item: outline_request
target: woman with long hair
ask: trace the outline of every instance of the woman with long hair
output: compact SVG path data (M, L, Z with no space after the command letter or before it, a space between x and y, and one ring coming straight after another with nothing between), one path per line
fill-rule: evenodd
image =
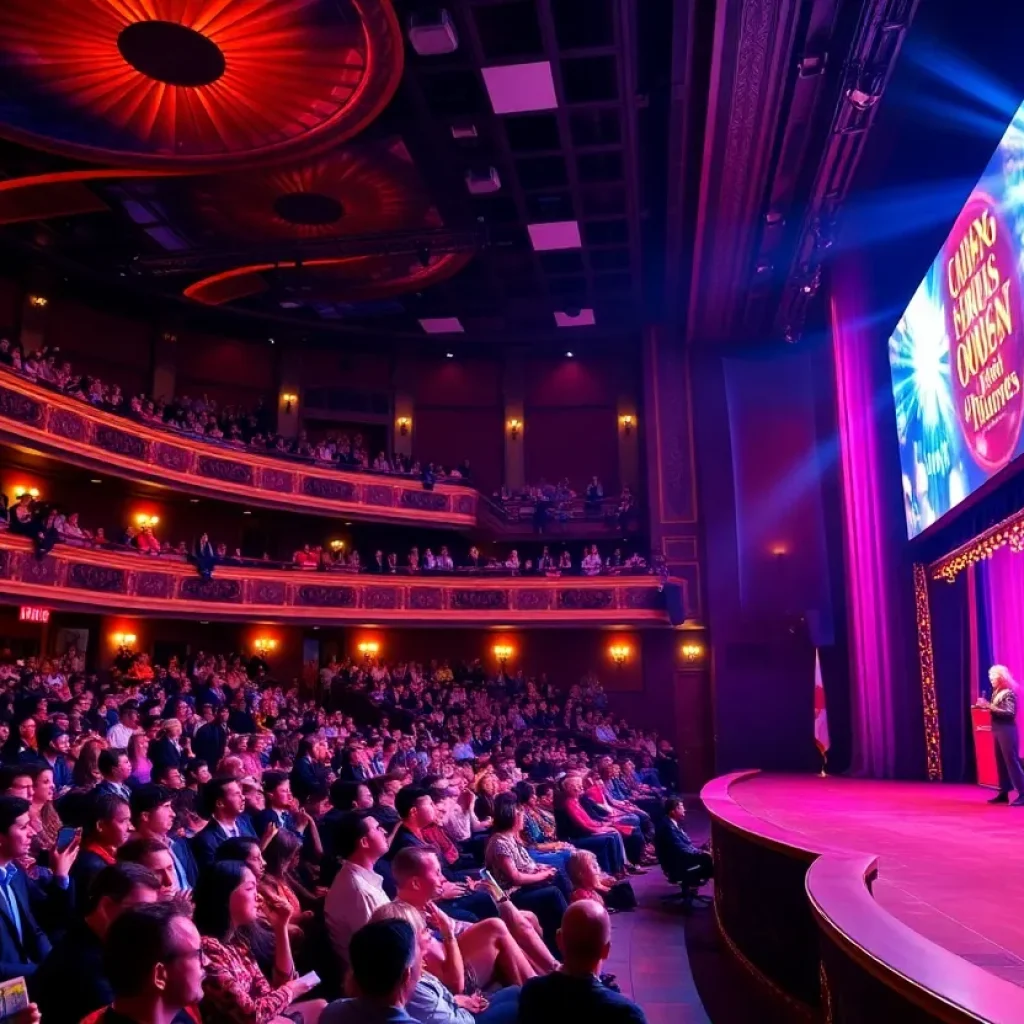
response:
M130 779L140 784L145 784L151 781L152 764L147 755L150 743L149 738L143 733L135 733L130 738L127 747L127 755L132 767Z
M55 789L53 772L49 765L34 763L25 767L26 771L32 779L33 785L29 817L30 844L29 851L31 857L39 861L43 854L47 854L54 849L59 831L62 824L60 816L54 806Z
M239 935L240 930L254 925L258 919L256 875L241 861L222 860L204 869L193 892L194 922L201 935L205 964L204 995L202 1013L205 1024L238 1024L241 1020L254 1024L266 1024L285 1013L305 1024L315 1024L326 1005L322 1000L296 1001L309 991L309 985L295 976L289 933L292 912L286 903L276 902L269 907L275 943L274 985L264 976L247 943Z
M98 739L89 739L82 743L72 773L72 781L73 789L83 792L95 788L102 780L102 775L99 770L98 765L99 754L106 746L105 741Z
M979 698L979 705L990 709L992 733L995 740L995 751L999 780L999 792L989 803L1009 803L1009 789L1016 790L1017 797L1012 804L1016 806L1024 806L1024 776L1019 757L1019 736L1016 722L1018 686L1006 666L996 664L989 669L989 678L992 688L991 699Z

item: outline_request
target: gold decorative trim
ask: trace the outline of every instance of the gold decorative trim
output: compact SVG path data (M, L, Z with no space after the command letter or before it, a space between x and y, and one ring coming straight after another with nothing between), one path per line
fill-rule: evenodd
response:
M933 646L927 572L921 563L914 563L913 570L916 620L926 747L926 761L928 780L941 782L942 776L940 730L935 679Z

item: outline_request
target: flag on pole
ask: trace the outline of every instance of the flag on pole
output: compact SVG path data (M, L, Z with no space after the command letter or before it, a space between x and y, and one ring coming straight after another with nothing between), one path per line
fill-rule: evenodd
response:
M830 745L825 696L823 685L819 652L816 648L815 655L814 723L814 737L816 745L823 757L827 752Z

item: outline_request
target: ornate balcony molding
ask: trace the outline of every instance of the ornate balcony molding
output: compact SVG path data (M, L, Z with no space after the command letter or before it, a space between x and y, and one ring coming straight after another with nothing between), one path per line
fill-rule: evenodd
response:
M53 392L8 372L0 372L0 440L48 454L95 471L155 483L222 499L316 514L326 513L369 520L414 523L451 528L475 527L480 494L468 486L438 484L429 492L417 481L383 475L332 469L305 462L279 459L204 441L138 423Z
M403 577L219 567L211 579L203 579L185 562L59 545L42 560L37 560L27 539L0 533L0 602L43 604L50 607L100 612L120 611L180 618L263 620L300 623L395 622L406 624L493 624L666 626L669 619L658 578L649 576L538 578Z

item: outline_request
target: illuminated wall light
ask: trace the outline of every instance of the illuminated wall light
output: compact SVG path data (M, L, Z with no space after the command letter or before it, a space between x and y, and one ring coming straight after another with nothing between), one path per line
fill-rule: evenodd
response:
M514 654L514 648L508 644L495 644L492 649L493 654L503 668L505 667L508 661Z
M783 543L776 543L771 548L771 554L777 557L783 557L789 553L789 549L787 545Z
M119 632L112 635L112 640L114 645L120 648L134 648L137 640L136 633Z
M298 397L292 393L282 393L281 397L286 413L290 414L298 401Z
M255 639L253 645L256 651L261 654L266 654L271 652L277 648L278 642L276 639L267 637L260 637Z
M926 745L926 762L928 777L930 781L942 781L941 745L934 664L934 659L927 575L923 565L915 562L913 569L916 619Z
M684 660L691 663L698 662L703 658L705 651L704 644L693 641L682 643L681 650L681 654Z
M380 644L375 641L362 641L357 645L357 649L363 657L369 659L378 655L380 648Z
M335 539L330 542L330 546L331 550L336 552L344 549L345 545L344 541L339 539Z
M45 308L48 303L47 297L39 294L33 294L28 297L28 300L31 306L39 308Z
M404 437L408 435L411 425L411 421L409 417L398 417L397 422L400 436Z
M609 655L616 665L620 667L628 660L631 654L631 647L627 644L614 644L608 648Z
M152 528L159 524L160 518L155 515L150 515L143 513L138 513L135 517L135 521L140 528Z
M626 436L630 436L636 421L632 415L623 415L620 420L623 430Z
M522 426L521 420L517 418L511 418L508 423L509 431L511 437L513 441L518 439Z
M34 500L38 499L40 493L38 489L34 487L27 487L23 485L16 485L14 491L16 498L20 499L23 495L27 494Z

